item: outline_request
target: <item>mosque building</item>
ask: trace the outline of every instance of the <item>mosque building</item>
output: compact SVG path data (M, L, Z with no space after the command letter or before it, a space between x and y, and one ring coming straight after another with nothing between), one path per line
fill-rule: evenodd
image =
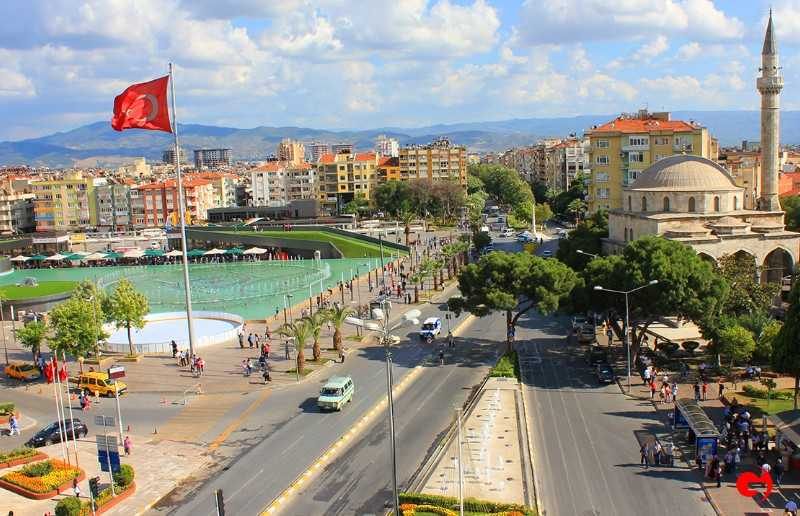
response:
M623 207L609 212L609 237L603 241L604 253L618 253L629 241L649 235L657 235L689 245L703 257L715 262L724 255L742 256L754 259L761 281L778 282L791 274L800 254L800 233L786 231L784 224L784 215L779 203L779 97L783 84L779 64L772 17L770 12L762 53L761 75L757 80L757 88L761 95L761 189L755 209L745 209L743 188L736 186L732 177L723 167L706 158L690 155L673 155L659 160L643 171L631 185L623 190Z

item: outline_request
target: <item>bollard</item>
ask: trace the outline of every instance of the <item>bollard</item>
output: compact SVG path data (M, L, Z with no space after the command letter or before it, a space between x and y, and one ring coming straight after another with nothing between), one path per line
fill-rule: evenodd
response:
M127 427L126 432L130 432L131 430L130 424L128 424Z
M154 434L158 434L158 432L157 427L154 427L153 435Z

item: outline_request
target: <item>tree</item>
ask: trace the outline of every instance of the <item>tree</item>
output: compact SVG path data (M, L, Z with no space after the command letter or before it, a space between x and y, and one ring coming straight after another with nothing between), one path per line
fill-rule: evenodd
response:
M325 320L331 323L334 327L333 342L333 348L337 351L342 351L342 332L341 330L346 318L355 314L355 311L351 308L343 305L335 304L332 308L325 310L324 314Z
M556 195L553 199L551 205L552 208L557 215L566 215L568 206L575 200L584 200L588 184L588 176L579 173L570 185L569 189Z
M484 192L484 185L480 178L475 175L469 174L467 177L467 194L470 195L479 192Z
M99 321L106 321L107 319L105 311L107 306L108 295L102 289L98 288L97 284L90 280L83 280L75 286L72 292L72 296L75 297L85 303L85 309L90 310L92 315L96 317ZM95 355L99 357L99 339L95 341L94 347Z
M364 194L357 194L354 199L349 202L345 205L343 209L343 213L356 215L359 216L369 210L369 202L364 196Z
M408 247L409 246L410 234L411 232L410 225L416 217L415 218L415 213L408 209L405 209L399 213L399 218L404 226L405 245Z
M774 320L770 320L757 335L755 351L753 356L761 363L769 362L772 352L773 346L782 326L781 322Z
M305 362L304 349L307 341L312 335L312 329L307 319L300 319L293 322L286 323L278 329L278 333L283 336L293 340L296 348L296 370L299 375L303 375Z
M320 345L319 341L322 327L326 320L325 313L319 310L318 311L305 318L310 328L311 336L313 339L313 359L315 362L319 360L321 355Z
M484 185L484 190L501 204L510 207L516 206L520 203L533 200L533 193L529 185L524 181L516 170L500 165L495 165L479 164L481 165L470 165L470 173L480 178Z
M473 244L478 251L489 245L492 241L491 237L488 232L482 231L478 231L473 234Z
M723 310L728 314L737 316L748 314L756 314L765 319L780 288L780 284L772 283L760 283L756 281L757 272L755 261L750 255L737 254L723 256L719 260L719 273L728 283L730 287L723 302ZM758 330L753 332L758 335Z
M788 230L795 231L800 230L800 196L796 195L792 196L786 196L780 198L781 207L785 213L785 223Z
M103 331L101 318L95 315L91 309L87 309L85 301L75 296L71 296L70 298L54 307L49 313L50 319L49 323L53 334L48 340L48 344L51 350L57 353L65 352L77 357L86 357L91 351L96 350L98 340L106 339L108 335Z
M532 201L526 201L517 205L513 208L512 213L516 220L523 223L530 224L532 220L532 213L531 211L534 205ZM548 204L543 203L535 205L537 225L542 224L553 218L553 213Z
M586 203L581 199L573 199L567 206L566 212L573 218L573 220L577 223L583 215L587 209Z
M449 308L458 314L462 311L467 311L479 317L488 315L495 311L505 311L508 328L514 330L520 317L534 308L543 314L549 314L555 311L580 282L578 275L561 262L524 253L512 253L496 252L483 256L478 262L466 266L458 276L461 296L452 298L448 301Z
M789 295L789 308L786 314L784 324L773 341L771 361L772 366L775 371L793 376L795 380L794 409L798 409L798 391L800 391L800 281L796 281Z
M719 338L721 351L730 358L730 365L733 366L734 362L742 363L748 361L751 357L755 349L755 343L752 333L745 328L739 325L733 325L733 326L721 329Z
M608 237L608 220L606 211L598 211L579 223L576 228L569 233L567 238L560 241L556 256L561 261L567 264L574 270L579 271L583 270L591 259L591 256L577 252L580 250L593 255L600 255L602 251L601 239Z
M31 350L33 356L33 360L36 361L41 349L41 346L44 341L47 331L46 325L39 321L35 320L27 323L23 327L16 331L16 336L24 347Z
M411 210L411 196L409 182L401 181L388 181L379 185L373 193L372 197L377 209L396 217L399 216L402 211Z
M648 236L629 243L621 254L593 259L585 267L583 275L591 304L598 311L607 310L618 319L625 316L625 296L591 290L598 285L612 290L626 291L646 284L652 280L658 280L658 286L640 290L628 296L632 331L639 327L639 333L634 332L632 351L635 360L641 340L649 325L660 317L675 316L699 323L717 308L725 293L726 283L713 270L710 264L703 260L690 248L681 243L654 236ZM621 329L617 325L617 331L621 335Z
M127 337L129 345L130 355L135 355L132 338L132 328L142 329L146 323L144 318L149 311L149 304L146 296L136 290L132 283L128 280L124 278L117 282L116 286L107 303L107 316L109 321L114 323L119 327L124 327L127 332Z

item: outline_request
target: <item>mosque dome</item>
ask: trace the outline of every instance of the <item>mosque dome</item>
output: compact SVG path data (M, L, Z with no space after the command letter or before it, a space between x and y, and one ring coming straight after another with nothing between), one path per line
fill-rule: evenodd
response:
M724 168L709 159L692 155L673 155L659 160L640 173L638 179L632 183L629 189L635 191L694 192L728 192L742 191L740 187L736 186L732 178Z

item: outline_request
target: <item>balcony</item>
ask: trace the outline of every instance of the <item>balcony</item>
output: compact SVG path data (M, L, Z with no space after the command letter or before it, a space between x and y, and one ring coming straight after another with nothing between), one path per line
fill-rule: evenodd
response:
M689 153L694 151L693 146L693 144L689 143L679 143L677 144L673 144L673 151L678 153L681 152L689 152Z

